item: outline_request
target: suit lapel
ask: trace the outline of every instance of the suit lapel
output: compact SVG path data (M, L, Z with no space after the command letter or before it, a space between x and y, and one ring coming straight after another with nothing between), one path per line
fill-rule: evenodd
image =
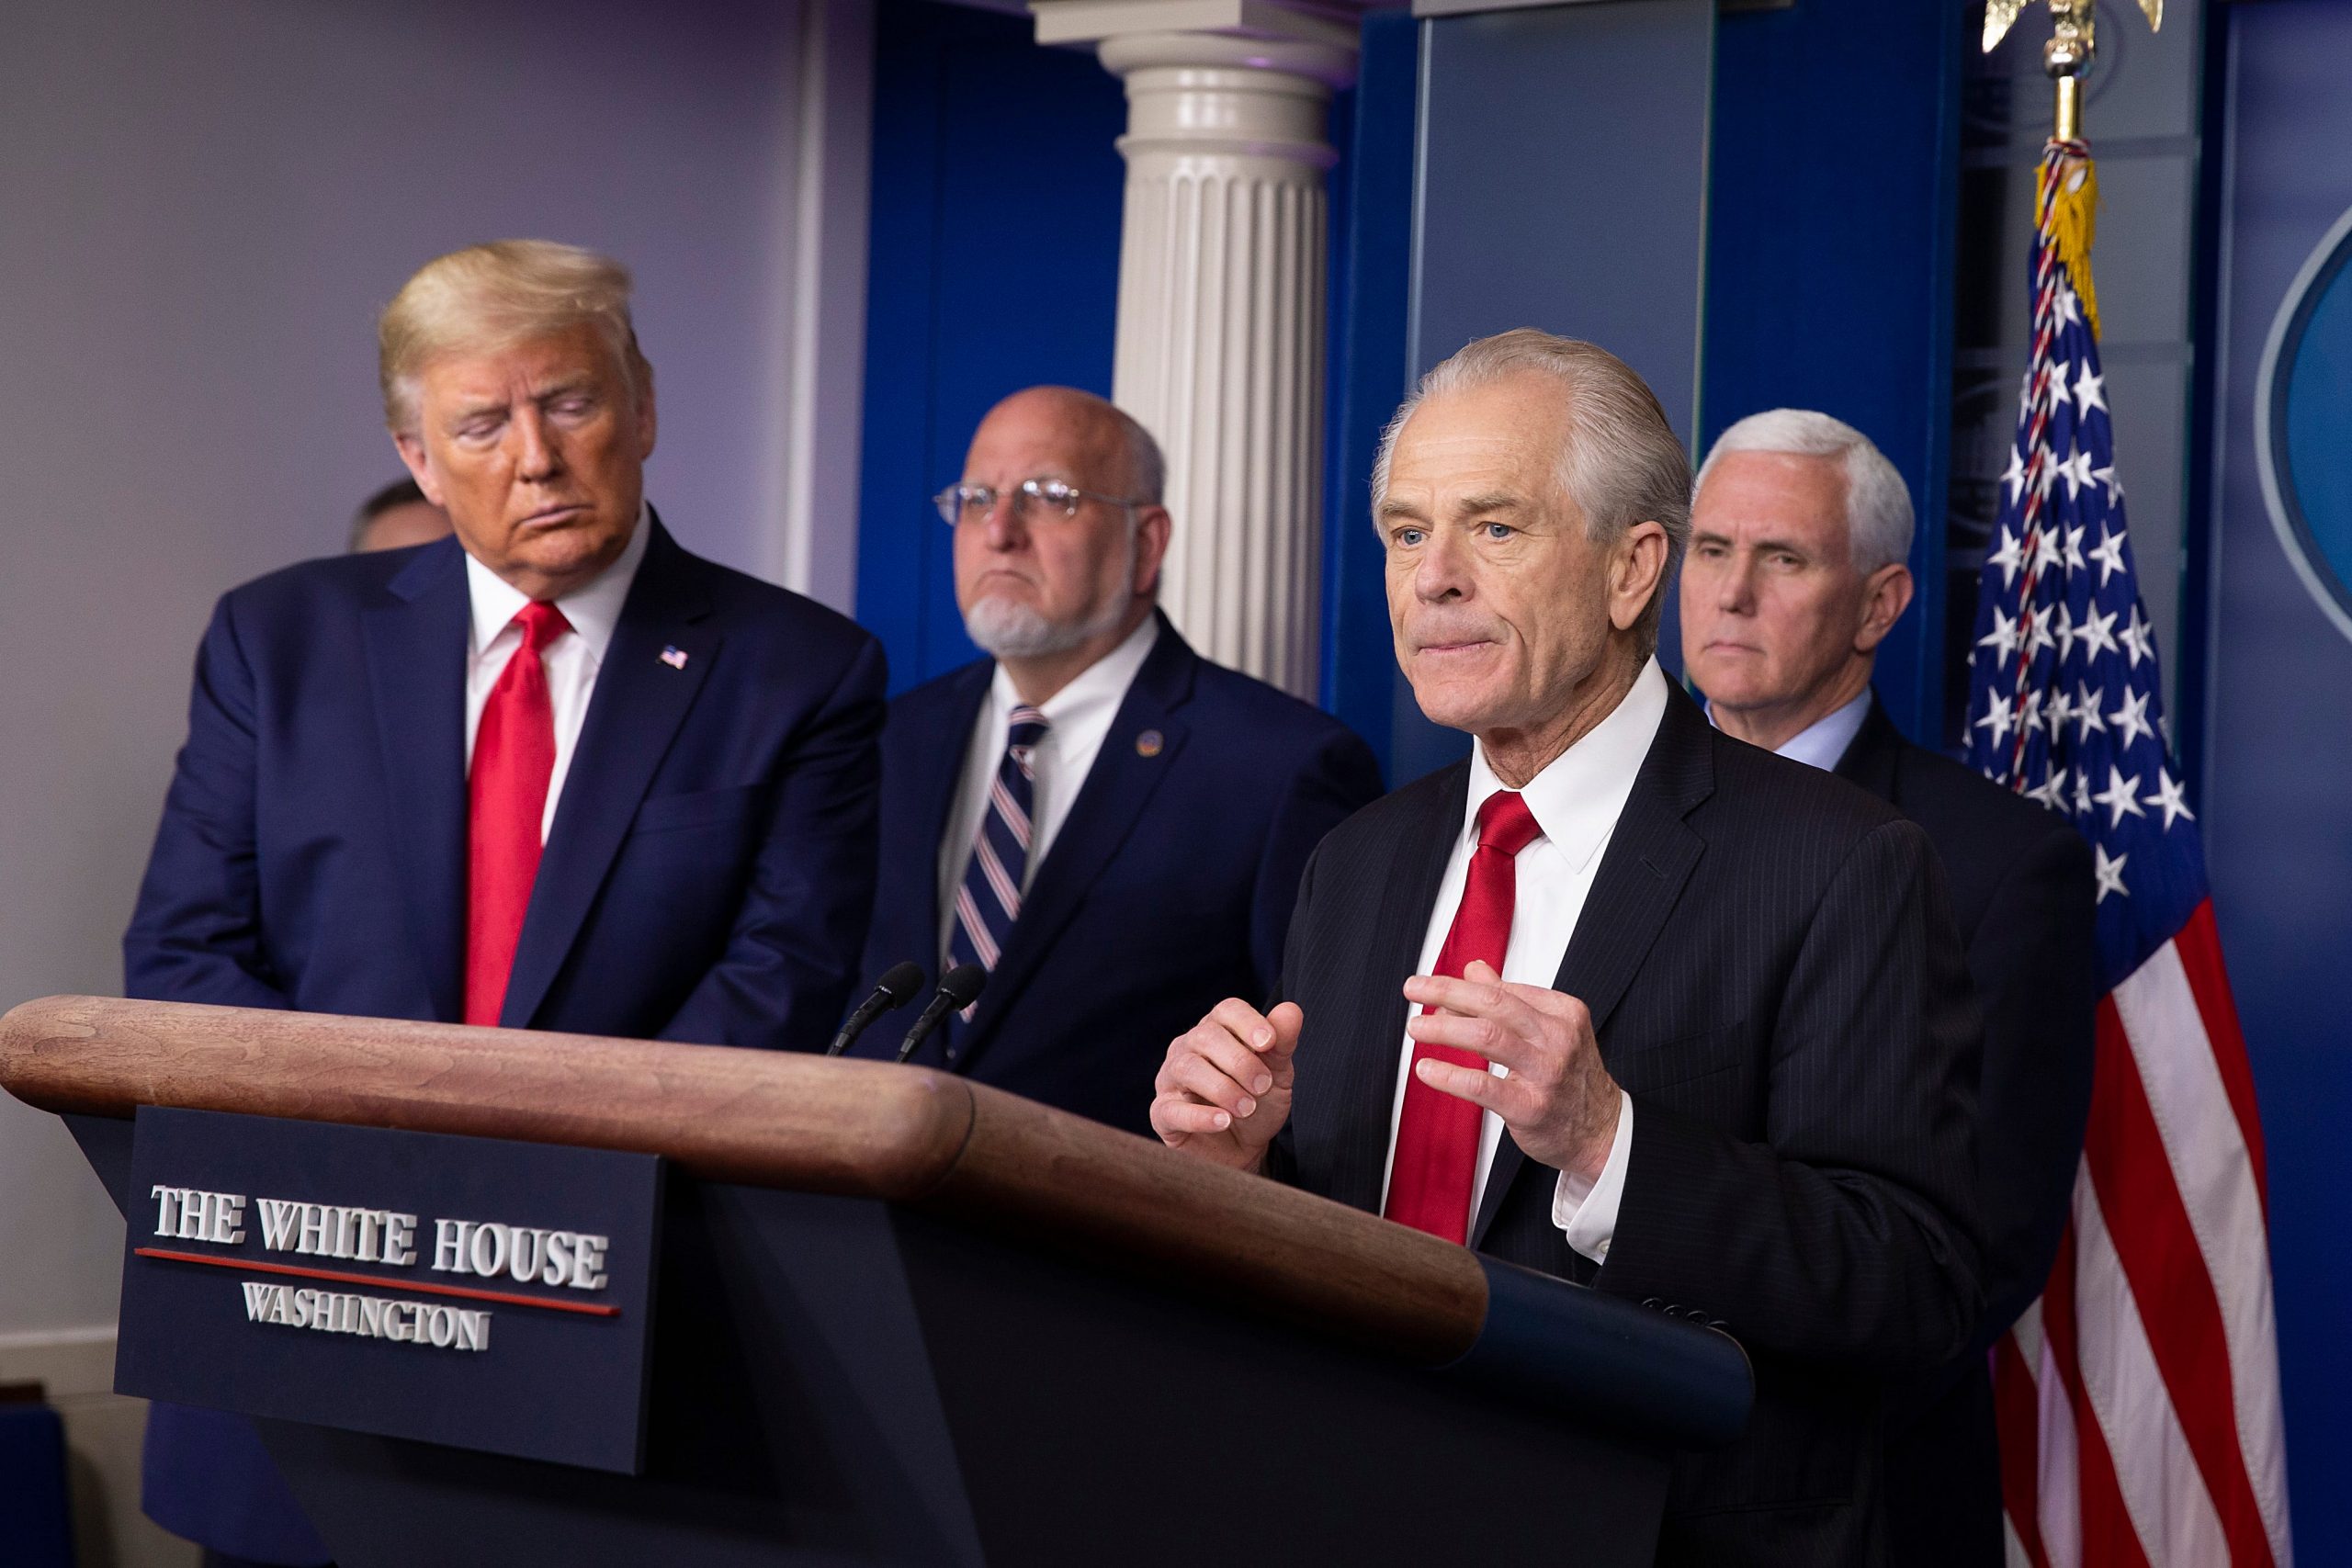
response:
M1563 960L1554 988L1584 1001L1597 1032L1603 1029L1657 939L1703 851L1703 841L1682 818L1713 790L1713 730L1698 708L1679 688L1669 688L1668 710L1610 839ZM1470 1237L1472 1246L1479 1246L1526 1157L1507 1131L1498 1145Z
M1419 818L1389 839L1396 847L1392 863L1374 884L1386 889L1374 912L1362 986L1354 988L1355 1004L1337 1029L1318 1029L1313 1049L1344 1055L1333 1129L1377 1128L1377 1136L1332 1138L1329 1197L1375 1213L1381 1205L1408 1008L1400 987L1417 970L1450 854L1464 829L1469 766L1455 765L1428 795Z
M527 1027L571 949L659 765L707 675L722 639L702 582L700 563L673 543L656 517L648 520L653 533L602 664L533 890L500 1021L505 1027ZM662 657L673 648L686 656L682 663Z
M987 699L996 666L992 660L981 660L951 675L952 688L938 709L925 720L924 732L910 748L894 749L894 760L904 760L913 774L907 785L913 813L910 826L915 843L939 847L950 828L957 788L967 762L973 728ZM928 970L942 958L939 882L936 854L917 868L919 915L911 954ZM972 850L968 843L958 847L959 874Z
M424 550L388 585L391 597L364 612L363 637L390 813L388 826L416 953L435 1019L451 1021L460 1018L466 926L466 768L465 761L466 660L469 646L469 602L460 547L452 539Z
M1020 913L967 1033L958 1040L962 1071L992 1039L1002 1018L1131 832L1182 750L1190 731L1178 712L1190 699L1199 659L1162 615L1158 639L1130 685L1076 798L1033 879ZM1148 730L1159 732L1158 747L1139 750L1136 740Z
M1882 704L1874 697L1861 727L1835 768L1836 773L1889 803L1894 799L1897 765L1904 740Z

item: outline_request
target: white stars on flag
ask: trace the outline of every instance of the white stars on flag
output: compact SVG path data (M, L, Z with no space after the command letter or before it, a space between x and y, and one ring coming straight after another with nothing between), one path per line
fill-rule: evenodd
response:
M2120 705L2107 716L2117 732L2119 745L2128 751L2136 738L2154 737L2154 729L2146 716L2152 694L2128 688L2122 694Z
M2110 533L2103 533L2100 542L2089 554L2089 560L2098 563L2100 570L2099 587L2105 587L2114 573L2125 570L2122 556L2125 536L2120 531Z
M2172 777L2168 770L2160 769L2157 783L2157 795L2143 797L2143 805L2160 809L2164 815L2164 828L2169 831L2177 818L2196 819L2186 802L2184 784Z
M2121 897L2130 896L2121 875L2129 854L2109 855L2104 845L2094 845L2095 863L2094 867L2098 891L2097 901L2103 904L2110 894Z
M2093 409L2108 412L2103 392L2104 377L2096 373L2091 363L2086 359L2079 367L2073 390L2078 418L2085 416Z
M2111 814L2110 827L2120 825L2123 815L2144 816L2144 811L2136 795L2139 780L2139 775L2125 776L2111 763L2109 768L2109 782L2106 789L2090 796L2096 804L2109 808Z

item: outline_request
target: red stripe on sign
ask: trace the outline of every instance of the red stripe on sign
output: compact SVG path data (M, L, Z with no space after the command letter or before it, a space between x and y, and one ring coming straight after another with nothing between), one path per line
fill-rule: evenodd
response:
M2148 1559L2124 1503L2111 1455L2081 1376L2075 1323L2075 1237L2071 1224L2064 1235L2043 1300L2044 1334L2074 1413L2077 1443L2077 1508L2082 1536L2075 1562L2102 1568L2148 1568Z
M194 1254L148 1247L134 1248L135 1256L170 1261L200 1264L228 1269L277 1274L524 1306L582 1314L610 1317L619 1315L621 1309L616 1305L571 1302L464 1287L416 1281L233 1258Z
M2267 1162L2249 1059L2225 968L2210 897L2200 902L2173 941L2206 1031L2219 1073L2248 1151L2256 1187L2267 1219Z
M2098 1005L2093 1103L2086 1130L2085 1156L2105 1220L2188 1447L2196 1459L2236 1564L2258 1565L2273 1562L2268 1535L2247 1474L2237 1430L2232 1370L2220 1303L2172 1171L2121 1018L2110 995Z
M2036 1387L2013 1331L2005 1332L1994 1349L1992 1377L1998 1444L1998 1460L2005 1509L2031 1568L2050 1568L2050 1561L2041 1539L2039 1516L2040 1420Z

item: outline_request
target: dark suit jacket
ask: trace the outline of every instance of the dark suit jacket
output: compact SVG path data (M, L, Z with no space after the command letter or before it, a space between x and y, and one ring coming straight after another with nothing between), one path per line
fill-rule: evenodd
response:
M501 1021L507 1026L768 1047L821 1040L843 1008L872 897L876 786L885 662L874 637L810 601L687 554L656 522L601 669L534 887ZM124 950L132 997L447 1021L461 1018L466 915L465 672L469 601L460 546L449 539L409 550L308 561L233 590L220 602L198 658L189 728Z
M1985 1026L1978 1100L1978 1200L1985 1228L1986 1311L1965 1352L1904 1396L1892 1416L1888 1455L1891 1540L1896 1562L1996 1564L2002 1561L1999 1480L1992 1397L1984 1353L2043 1289L2068 1213L2091 1091L2097 987L2095 882L2089 846L2067 820L1939 755L1908 743L1876 703L1836 770L1926 829L1942 864Z
M874 887L876 756L887 671L876 639L815 603L687 554L652 520L652 534L598 675L519 940L502 1021L505 1026L763 1047L821 1041L843 1007ZM460 546L447 539L408 550L307 561L243 586L220 600L198 657L189 727L125 946L127 993L139 998L447 1021L461 1018L466 886L465 675L470 603ZM248 1423L217 1412L155 1405L147 1435L145 1504L151 1515L216 1550L272 1561L324 1560Z
M1200 658L1162 617L1159 639L1136 676L1069 813L1033 878L1023 909L969 1025L957 1025L951 1046L926 1041L916 1058L1114 1125L1148 1134L1154 1078L1169 1043L1227 995L1264 998L1272 989L1302 868L1324 834L1381 792L1377 764L1364 743L1336 719L1265 684ZM939 963L938 855L971 735L996 667L983 659L907 693L893 703L885 739L880 890L864 965L868 983L899 960ZM853 1054L894 1055L904 1026L870 1029Z
M1922 831L1847 784L1718 734L1677 690L1604 854L1555 984L1591 1010L1605 1063L1634 1100L1636 1115L1620 1215L1605 1268L1573 1254L1550 1217L1556 1173L1528 1160L1505 1134L1472 1230L1472 1246L1498 1257L1728 1329L1753 1359L1758 1398L1747 1433L1724 1451L1678 1461L1660 1557L1671 1562L1831 1564L1882 1561L1877 1427L1888 1382L1948 1361L1980 1320L1971 1124L1979 1031L1935 858ZM1292 1117L1273 1153L1274 1174L1367 1211L1378 1206L1407 1010L1399 987L1416 964L1447 856L1464 819L1466 761L1390 795L1332 833L1311 862L1293 923L1282 989L1305 1010Z

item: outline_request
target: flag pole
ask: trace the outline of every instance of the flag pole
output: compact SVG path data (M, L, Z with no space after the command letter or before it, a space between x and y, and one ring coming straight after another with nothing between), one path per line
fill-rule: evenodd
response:
M2066 142L2081 141L2082 74L2089 63L2094 45L2094 0L2051 0L2055 28L2043 51L2044 68L2055 85L2054 140Z
M2053 35L2043 50L2044 68L2055 85L2053 141L2076 142L2082 136L2083 76L2090 66L2095 49L2094 24L2095 0L2047 0L2053 20ZM1987 0L1982 47L1986 53L1996 47L2029 4L2029 0ZM2138 0L2154 31L2161 28L2163 0Z

